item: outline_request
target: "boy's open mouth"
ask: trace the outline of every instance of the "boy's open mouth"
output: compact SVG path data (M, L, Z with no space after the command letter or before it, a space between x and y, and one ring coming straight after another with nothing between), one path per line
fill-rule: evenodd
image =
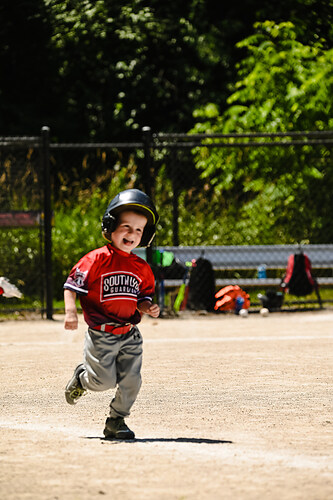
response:
M125 238L123 238L123 243L126 245L132 245L133 243L134 242Z

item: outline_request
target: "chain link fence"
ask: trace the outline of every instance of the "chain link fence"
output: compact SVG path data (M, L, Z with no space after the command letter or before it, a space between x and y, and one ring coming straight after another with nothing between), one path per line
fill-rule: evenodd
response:
M296 132L288 134L226 134L222 135L152 134L148 127L144 127L139 141L130 143L50 143L48 129L44 126L40 137L0 138L0 211L1 253L0 276L6 276L24 292L24 300L0 298L0 312L22 307L40 309L51 319L55 303L62 298L62 284L72 265L85 253L95 247L103 245L100 228L101 217L109 201L120 190L135 187L143 190L153 198L160 215L154 248L139 252L151 263L157 278L164 276L167 267L170 290L177 290L185 275L181 270L186 262L177 262L177 247L195 247L201 253L209 246L211 259L220 263L214 268L218 286L237 281L247 287L253 287L253 282L246 285L246 281L258 278L258 266L241 260L232 266L221 264L221 247L228 247L230 254L236 255L236 248L263 244L274 255L274 245L290 245L291 252L303 244L326 243L325 257L315 267L320 278L331 278L333 265L329 237L323 242L322 233L309 218L320 198L323 221L332 207L333 172L332 157L333 132ZM266 268L267 286L275 285L283 270L283 264ZM266 152L270 150L271 171L279 172L269 187L261 183L267 169ZM325 180L313 177L313 164ZM247 214L251 212L258 220L257 224L250 223ZM294 188L288 187L288 179L295 180ZM158 279L159 300L163 295L160 291L162 281ZM270 206L274 202L274 213L270 213ZM305 164L309 170L303 177Z
M38 137L0 137L0 276L4 277L17 287L24 295L24 309L45 311L46 290L45 281L45 192L46 184L44 162L44 142L42 135ZM4 293L0 298L0 311L11 312L20 308L21 300L14 297L7 300Z

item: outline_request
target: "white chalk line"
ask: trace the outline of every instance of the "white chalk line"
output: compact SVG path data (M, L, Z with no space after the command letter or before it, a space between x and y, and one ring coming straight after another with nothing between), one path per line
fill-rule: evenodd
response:
M152 454L155 450L159 453L163 451L179 455L179 458L187 460L190 458L203 459L211 458L215 460L221 459L225 463L238 464L242 463L263 464L271 463L281 468L306 469L316 470L326 474L333 472L333 468L329 465L333 463L333 457L328 455L314 456L296 454L287 450L275 452L257 449L252 449L248 446L243 446L239 443L218 443L192 442L190 437L188 442L173 440L167 438L161 437L161 442L157 437L144 436L140 436L137 441L130 442L122 441L110 441L110 445L129 446L139 448L146 452L148 445ZM0 428L5 429L38 432L44 432L50 434L58 433L66 435L74 439L79 438L97 440L102 438L101 433L91 428L68 428L35 422L18 423L7 420L0 420ZM114 453L114 446L111 451Z

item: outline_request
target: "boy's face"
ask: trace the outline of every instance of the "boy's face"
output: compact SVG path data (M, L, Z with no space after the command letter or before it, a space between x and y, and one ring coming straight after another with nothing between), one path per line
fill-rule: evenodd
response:
M145 227L147 222L147 218L143 215L132 211L124 211L120 213L117 227L114 232L111 233L111 237L113 246L125 252L130 253L134 249L140 244L143 233Z

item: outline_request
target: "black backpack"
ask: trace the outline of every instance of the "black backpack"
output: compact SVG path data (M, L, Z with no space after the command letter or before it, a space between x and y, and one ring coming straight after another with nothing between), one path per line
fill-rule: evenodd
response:
M189 282L189 292L187 304L187 308L193 310L200 310L213 311L215 303L215 280L214 271L211 262L207 259L200 257L195 262L191 270Z
M290 256L288 262L286 276L283 281L283 286L287 288L289 293L296 296L305 296L311 294L315 287L315 281L311 273L311 263L309 258L305 254L301 252Z

